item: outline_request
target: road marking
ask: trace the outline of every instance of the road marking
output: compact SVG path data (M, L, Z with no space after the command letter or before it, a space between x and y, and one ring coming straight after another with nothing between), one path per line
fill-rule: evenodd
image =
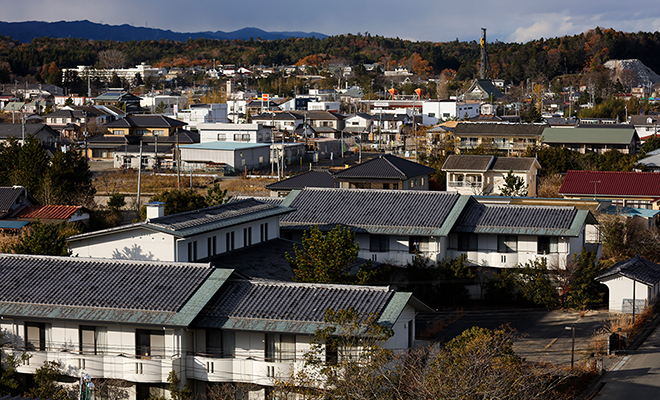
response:
M631 356L625 356L622 360L618 362L616 366L611 370L613 371L617 371L625 365L625 364Z

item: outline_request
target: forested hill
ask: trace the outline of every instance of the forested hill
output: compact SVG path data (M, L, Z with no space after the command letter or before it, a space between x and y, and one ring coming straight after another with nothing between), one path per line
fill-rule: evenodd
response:
M197 39L201 38L226 40L259 38L267 40L285 39L291 37L311 37L324 38L328 36L317 32L269 32L256 28L245 28L231 32L217 31L191 32L185 33L146 27L137 27L129 25L112 25L95 23L87 20L80 21L69 21L47 22L40 21L8 22L0 21L0 35L12 37L22 43L30 42L36 38L44 37L61 38L76 38L96 40L112 40L117 41L166 40L185 41L189 39Z
M378 62L388 70L405 64L421 75L437 74L446 69L457 70L457 80L470 79L478 75L479 45L476 41L466 42L455 41L442 43L418 42L380 36L349 34L324 38L293 38L273 40L229 40L189 39L184 42L167 40L118 42L109 40L97 41L92 40L39 38L24 44L9 38L0 38L0 82L8 82L13 76L31 76L38 81L55 83L58 69L80 65L100 65L99 53L105 50L120 50L126 67L142 62L164 67L212 66L214 58L219 64L254 65L283 65L296 63L319 66L337 64L350 65ZM498 42L487 44L493 77L516 83L530 79L550 80L559 75L601 70L606 60L636 58L655 71L660 73L660 33L628 33L596 28L583 34L531 41L523 44Z

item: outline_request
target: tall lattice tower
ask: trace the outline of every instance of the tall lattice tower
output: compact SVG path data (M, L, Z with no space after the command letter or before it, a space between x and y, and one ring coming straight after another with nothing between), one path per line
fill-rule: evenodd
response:
M485 47L486 43L486 28L481 28L482 32L482 37L480 41L481 51L480 79L491 79L490 72L490 67L488 58L488 54Z

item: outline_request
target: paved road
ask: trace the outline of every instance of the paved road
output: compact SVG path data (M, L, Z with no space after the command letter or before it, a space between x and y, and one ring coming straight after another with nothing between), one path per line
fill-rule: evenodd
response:
M660 398L660 329L656 329L637 350L634 354L623 357L611 371L607 372L603 380L605 384L595 398L601 400L628 399L642 400Z

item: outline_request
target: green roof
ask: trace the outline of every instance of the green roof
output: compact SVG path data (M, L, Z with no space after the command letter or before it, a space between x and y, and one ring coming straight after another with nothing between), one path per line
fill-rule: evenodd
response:
M543 130L542 141L545 143L582 144L608 144L612 145L616 144L625 145L630 144L636 134L634 127L630 126L623 127L621 126L614 126L610 127L547 127Z

